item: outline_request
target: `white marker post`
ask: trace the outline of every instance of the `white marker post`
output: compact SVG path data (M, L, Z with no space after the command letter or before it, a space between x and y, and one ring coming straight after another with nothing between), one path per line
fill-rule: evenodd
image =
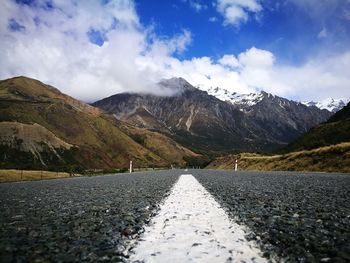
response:
M130 165L129 172L132 173L133 167L132 168L133 164L132 166L132 161L130 161Z
M235 163L235 171L238 171L238 160L236 158Z

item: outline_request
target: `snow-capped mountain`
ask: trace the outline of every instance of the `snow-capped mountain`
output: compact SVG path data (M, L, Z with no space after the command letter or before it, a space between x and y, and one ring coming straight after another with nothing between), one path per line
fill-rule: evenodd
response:
M329 98L316 102L312 101L308 102L301 102L305 105L311 107L311 106L315 106L320 109L325 109L331 112L336 112L338 111L347 105L348 102L349 104L350 99L346 99L344 98L338 99Z
M160 96L148 94L133 94L127 93L117 94L94 103L93 105L101 108L120 120L140 128L144 128L167 134L181 144L188 145L200 152L223 152L239 150L250 151L268 151L289 143L312 127L328 119L332 113L313 107L308 107L303 104L263 92L252 94L241 95L236 93L231 93L222 89L201 90L193 86L184 79L176 78L164 80L159 84L164 88L179 91L173 96Z
M216 88L210 87L212 88L207 89L203 87L196 87L199 89L206 92L211 95L223 101L229 102L242 108L249 107L253 106L262 101L265 96L270 96L274 97L274 95L261 91L260 93L240 94L233 92L233 93L225 89L217 87ZM350 100L344 98L338 99L328 98L318 102L311 101L309 102L300 102L309 107L314 106L322 110L325 109L329 111L334 113L345 107Z
M259 102L263 99L264 95L263 93L259 93L241 94L235 92L231 93L231 92L225 89L217 87L215 88L212 87L208 89L205 89L201 87L198 87L198 89L205 91L210 95L211 95L223 101L227 101L230 102L235 105L249 106L253 106Z

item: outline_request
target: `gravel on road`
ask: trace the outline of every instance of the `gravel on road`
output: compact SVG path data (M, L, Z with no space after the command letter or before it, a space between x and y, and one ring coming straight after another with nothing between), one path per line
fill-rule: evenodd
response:
M239 223L247 226L252 231L247 234L247 238L256 241L264 252L266 257L275 258L289 262L350 262L350 174L341 174L270 172L227 172L208 170L189 170L197 179L218 201L226 210L233 219Z
M143 227L155 213L159 203L168 193L178 178L179 172L173 171L162 171L162 172L121 174L102 176L51 180L31 182L9 183L0 184L0 262L94 262L125 261L128 256L128 250L132 245L132 241L143 231Z
M127 262L130 250L139 236L144 231L144 227L156 213L160 205L182 173L192 174L214 197L232 219L247 229L246 238L259 244L266 258L295 262L350 262L350 174L325 174L274 172L226 172L210 170L167 171L103 176L0 184L0 262Z

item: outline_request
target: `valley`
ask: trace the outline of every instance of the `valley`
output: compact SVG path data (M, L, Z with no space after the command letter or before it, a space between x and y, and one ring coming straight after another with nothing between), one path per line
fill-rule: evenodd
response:
M196 88L180 77L161 81L159 86L173 91L173 96L158 96L149 94L123 93L114 95L91 104L87 104L62 93L57 89L36 80L24 77L17 77L0 82L0 146L1 150L0 167L7 169L34 169L82 173L89 170L121 171L128 169L131 159L135 168L184 167L232 168L230 164L233 155L246 156L245 152L258 154L256 158L261 164L250 165L253 159L245 159L244 165L240 165L240 169L256 169L322 171L348 171L336 168L338 161L348 159L348 146L335 146L342 154L337 160L329 157L328 150L320 149L319 152L327 154L319 157L314 153L316 148L349 142L348 123L348 105L334 114L328 110L306 105L266 93L244 95L232 94L231 100L226 100L219 89L206 91ZM281 165L286 160L295 159L299 167ZM302 165L295 156L305 156L310 159ZM274 160L273 163L262 162L264 154L268 155L266 160ZM325 163L335 163L335 169L331 168ZM323 167L313 164L323 162Z
M115 263L349 263L350 258L350 0L182 0L170 1L148 0L0 0L0 263Z

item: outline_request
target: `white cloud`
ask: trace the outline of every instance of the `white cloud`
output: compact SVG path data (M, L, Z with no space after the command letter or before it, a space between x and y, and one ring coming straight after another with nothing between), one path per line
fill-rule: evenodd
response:
M270 52L265 50L258 49L254 47L253 47L251 48L245 52L240 54L239 56L239 60L244 66L249 67L261 68L273 66L275 59L274 55Z
M216 60L209 57L201 57L181 60L173 56L185 51L192 42L191 31L184 30L171 37L158 37L151 28L146 28L141 24L132 1L116 0L105 6L96 1L79 1L74 3L69 1L53 1L54 9L33 8L26 5L17 5L13 0L1 1L0 16L0 79L21 75L33 77L57 87L63 92L86 101L92 101L121 92L149 92L159 94L173 94L175 91L163 90L154 84L163 78L183 77L193 84L209 87L222 87L234 92L245 93L254 92L261 89L282 96L304 100L312 99L316 100L328 97L350 97L349 83L350 51L330 57L317 57L300 66L282 65L278 63L278 59L269 51L253 47L239 54L227 54ZM106 40L101 47L90 42L87 33L92 29L101 33ZM15 31L16 26L10 30L8 22L14 19L19 25L24 26L26 30ZM225 1L238 6L244 3L254 10L254 1Z
M190 4L188 5L197 12L199 13L200 12L207 9L208 7L207 5L200 0L182 0L182 2Z
M133 1L121 0L109 1L106 6L97 1L52 1L54 9L40 8L41 1L37 1L37 6L19 5L12 1L6 0L1 3L0 14L1 20L0 35L1 39L0 46L0 78L2 79L18 75L24 75L42 80L59 88L64 92L81 99L91 101L123 91L133 91L170 92L158 89L160 88L153 83L160 77L139 67L138 60L144 56L170 56L174 53L182 53L191 41L191 33L185 30L172 38L158 38L149 28L143 28L135 11ZM102 46L98 46L90 42L87 33L92 29L102 33L106 39ZM11 30L8 25L11 19L26 28L23 32Z
M189 0L189 3L191 7L192 8L197 12L199 12L205 9L207 9L207 5L201 3L201 2L193 0Z
M195 58L181 61L172 57L158 57L156 61L148 57L144 57L142 62L145 68L151 68L151 72L158 72L158 75L167 78L177 76L185 78L192 84L196 86L211 87L222 87L232 92L245 93L256 92L262 90L284 97L299 100L319 100L330 97L338 98L341 97L350 97L350 88L349 90L350 77L348 73L348 68L350 68L350 52L345 53L330 57L321 57L309 61L302 66L282 65L276 63L276 58L271 52L253 47L248 50L238 55L237 57L232 54L227 54L216 61L208 57Z
M217 10L224 18L224 24L227 25L231 25L238 26L242 23L246 22L248 19L248 15L251 13L258 13L262 10L262 6L260 5L259 0L217 0L216 4Z
M231 68L237 68L241 66L241 65L237 59L234 55L230 54L231 55L225 55L220 59L218 61L221 65L230 67Z

